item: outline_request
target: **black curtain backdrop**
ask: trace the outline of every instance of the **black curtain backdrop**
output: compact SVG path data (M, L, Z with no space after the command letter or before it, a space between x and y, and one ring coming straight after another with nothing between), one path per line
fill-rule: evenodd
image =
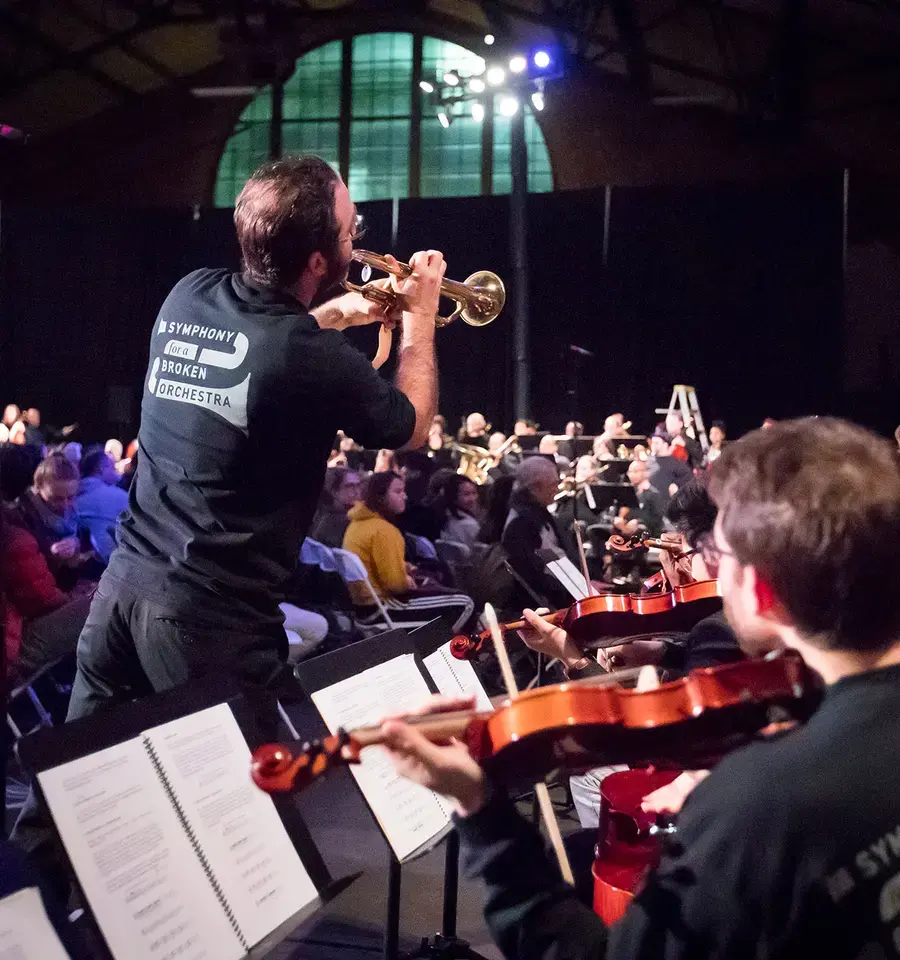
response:
M611 190L608 240L604 266L604 191L546 194L529 197L532 413L546 429L559 430L576 413L591 433L609 412L621 409L639 430L650 429L676 381L696 386L705 419L725 418L733 435L758 424L764 417L844 411L838 378L842 330L842 183L838 177L763 184ZM59 425L78 420L85 439L136 435L148 340L159 307L176 279L199 266L238 266L230 211L68 211L19 206L14 197L3 202L0 220L0 291L3 308L0 338L0 401L41 408L46 422ZM483 197L360 204L370 227L362 246L406 259L415 249L441 248L455 280L487 267L511 282L507 197ZM442 409L454 430L465 413L478 409L499 429L509 430L512 419L512 321L508 312L487 328L474 329L459 321L438 334ZM373 353L374 332L354 331L352 340ZM569 349L572 343L595 355L588 358Z

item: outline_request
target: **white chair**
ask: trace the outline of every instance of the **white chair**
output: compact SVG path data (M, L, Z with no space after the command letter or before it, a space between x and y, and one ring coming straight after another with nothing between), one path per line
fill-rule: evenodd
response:
M387 630L394 629L395 625L391 619L387 609L382 600L372 586L365 566L360 558L355 554L347 550L336 548L331 551L337 566L337 571L345 583L363 583L373 602L377 608ZM365 633L365 628L374 625L368 624L359 624Z

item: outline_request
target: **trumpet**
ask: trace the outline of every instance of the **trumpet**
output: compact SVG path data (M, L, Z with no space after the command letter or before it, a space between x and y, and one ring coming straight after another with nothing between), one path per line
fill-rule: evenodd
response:
M485 326L493 321L503 309L506 297L505 287L500 277L493 272L484 270L473 273L463 282L444 279L441 285L441 295L456 301L457 307L448 317L436 316L435 323L437 328L442 328L460 316L466 324L477 327ZM353 250L352 259L365 265L361 276L364 282L361 286L345 280L344 285L348 290L358 292L368 299L388 307L392 306L397 296L394 292L374 286L368 282L373 268L403 278L408 277L413 271L408 265L401 263L393 264L381 255L365 250Z

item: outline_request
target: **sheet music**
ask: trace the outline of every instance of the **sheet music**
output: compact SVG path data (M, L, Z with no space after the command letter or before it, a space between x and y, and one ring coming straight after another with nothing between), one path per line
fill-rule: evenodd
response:
M60 834L94 914L114 957L132 960L237 960L245 954L190 842L141 739L133 739L37 774Z
M583 575L567 557L562 557L547 564L547 569L562 585L574 600L582 600L592 595L593 591Z
M476 696L476 710L492 711L493 707L489 698L469 661L456 659L450 651L450 641L423 659L423 663L441 694L448 696Z
M294 847L270 797L255 786L250 778L251 751L229 706L223 703L146 731L144 736L153 746L175 793L243 934L252 946L319 895Z
M58 937L46 913L39 889L28 886L0 900L0 960L69 960L69 956Z
M379 747L369 747L361 753L362 763L350 769L397 857L403 859L431 839L449 823L449 812L436 794L399 776L384 750ZM400 714L418 707L431 695L412 654L405 654L315 692L311 698L332 734L340 727L347 729L373 724L392 714Z

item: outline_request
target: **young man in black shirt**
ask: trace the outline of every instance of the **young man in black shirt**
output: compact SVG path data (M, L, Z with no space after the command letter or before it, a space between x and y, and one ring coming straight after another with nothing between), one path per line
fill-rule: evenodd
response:
M422 446L436 409L438 383L433 333L445 263L439 251L417 252L410 262L413 274L401 282L391 279L403 312L390 315L358 294L344 294L309 313L311 303L346 278L359 219L345 184L324 160L306 155L263 165L246 184L236 204L235 223L243 261L242 273L203 268L183 278L166 298L152 332L139 438L139 456L127 513L119 520L118 545L99 585L78 646L78 668L68 715L73 720L103 705L160 691L210 673L235 676L247 688L272 686L288 654L278 593L294 568L323 483L329 449L339 428L368 448ZM401 332L395 386L382 379L339 332L347 326L400 320ZM29 848L30 804L17 827L17 840Z
M890 443L846 422L824 419L783 422L753 433L727 448L712 467L711 494L720 509L713 536L703 545L708 561L717 562L727 614L749 655L776 643L798 651L827 684L823 705L806 725L732 753L690 794L679 818L678 833L622 920L610 928L578 902L548 861L540 837L490 783L462 744L438 747L398 720L385 727L400 772L455 799L468 872L487 881L487 921L507 958L677 958L855 960L896 956L900 947L900 812L894 775L900 763L900 602L893 582L900 564L900 476Z

